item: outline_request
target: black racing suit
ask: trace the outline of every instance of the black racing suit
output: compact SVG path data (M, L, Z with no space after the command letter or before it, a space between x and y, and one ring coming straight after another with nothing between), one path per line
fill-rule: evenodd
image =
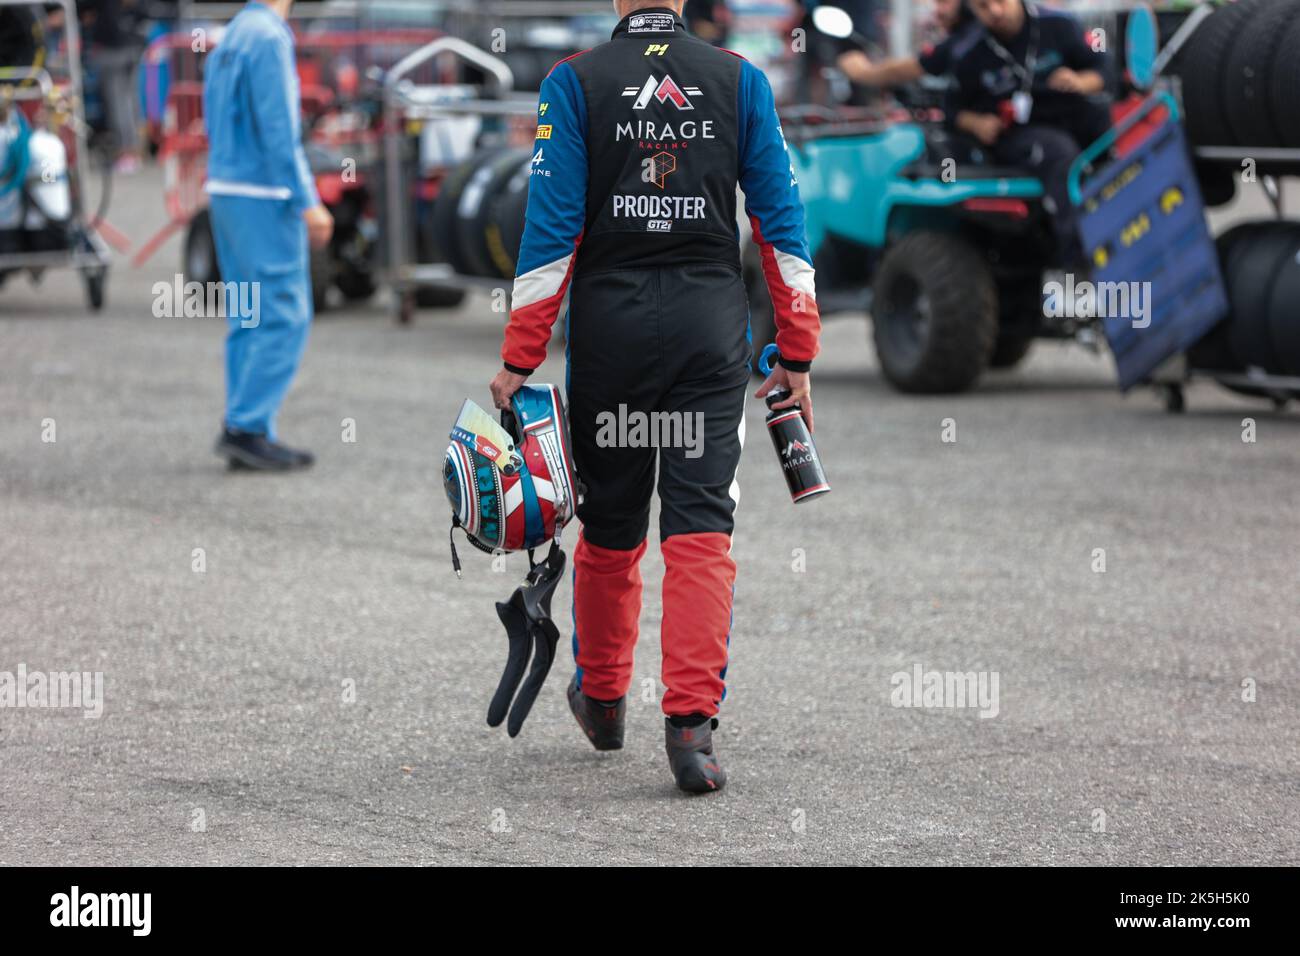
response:
M620 22L609 42L559 62L542 85L526 223L502 356L507 368L528 375L544 361L553 323L572 279L568 332L568 399L576 468L587 494L577 513L584 526L575 556L574 645L583 692L610 701L627 691L641 602L640 557L644 552L657 463L661 546L665 561L663 635L666 714L715 713L723 693L735 568L730 551L750 354L747 304L739 266L736 189L742 187L774 306L783 364L805 371L817 352L819 320L801 205L767 80L745 59L691 37L672 10L637 10Z

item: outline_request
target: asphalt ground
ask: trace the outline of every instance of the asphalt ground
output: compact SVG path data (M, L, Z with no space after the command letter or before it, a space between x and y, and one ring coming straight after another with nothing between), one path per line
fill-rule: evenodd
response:
M626 750L596 755L572 722L562 697L572 660L562 655L523 734L513 741L483 719L506 649L493 609L527 568L521 555L495 573L488 558L464 547L465 579L451 573L439 466L449 427L466 395L486 404L503 321L482 295L452 313L422 312L412 328L395 326L382 300L319 317L281 431L316 452L317 468L295 476L230 475L210 451L221 418L223 319L153 317L153 282L173 279L180 253L174 240L145 269L116 268L103 315L87 315L77 277L50 273L38 289L11 278L0 306L0 670L102 672L103 716L87 720L78 709L0 709L0 864L437 864L468 863L1293 864L1300 860L1299 417L1200 383L1188 390L1189 413L1170 416L1152 392L1117 393L1108 360L1072 346L1039 345L1020 370L989 375L973 394L935 398L901 397L882 383L861 317L830 320L814 376L818 443L834 492L799 508L791 506L755 400L750 406L734 554L739 564L727 697L717 738L731 784L721 795L692 799L676 793L666 767L658 699L661 558L651 546ZM917 668L998 677L996 717L969 707L893 707L894 675ZM157 175L120 182L111 219L138 244L162 219ZM535 379L564 381L559 348Z

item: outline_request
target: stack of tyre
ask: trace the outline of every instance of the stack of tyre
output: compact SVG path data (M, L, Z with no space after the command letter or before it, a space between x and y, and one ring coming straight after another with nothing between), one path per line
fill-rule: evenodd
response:
M1300 378L1300 223L1273 220L1241 224L1221 235L1217 241L1225 283L1229 292L1230 316L1189 353L1188 359L1195 368L1235 372L1258 369L1273 375Z
M1224 3L1197 28L1188 43L1180 50L1169 69L1181 78L1187 133L1195 146L1274 147L1300 148L1300 4L1297 0L1234 0Z
M523 232L532 154L528 149L496 147L482 150L446 176L429 215L421 222L421 249L427 250L430 261L446 262L461 275L498 279L513 279Z
M1300 115L1293 106L1300 94L1300 58L1293 54L1300 42L1300 0L1227 0L1202 22L1174 59L1168 71L1181 79L1186 132L1193 146L1252 148L1300 147ZM1195 163L1205 203L1216 207L1233 200L1238 166L1201 160Z

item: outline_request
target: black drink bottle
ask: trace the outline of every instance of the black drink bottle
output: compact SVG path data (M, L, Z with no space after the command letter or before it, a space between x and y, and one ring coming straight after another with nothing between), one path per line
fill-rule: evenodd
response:
M797 503L831 491L814 443L798 405L775 410L774 405L785 400L791 394L787 389L777 388L768 394L765 400L769 410L766 423L793 501ZM771 372L770 355L777 354L774 343L765 348L760 359L760 370L766 375Z

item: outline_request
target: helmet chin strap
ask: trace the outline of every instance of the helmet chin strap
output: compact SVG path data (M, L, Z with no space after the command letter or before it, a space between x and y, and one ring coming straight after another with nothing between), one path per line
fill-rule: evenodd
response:
M461 565L454 541L454 531L458 528L464 531L468 542L474 547L487 554L496 554L494 550L482 544L473 537L469 533L460 522L459 517L453 513L449 530L449 543L453 568L459 579L462 577Z
M458 578L462 578L462 572L461 565L455 545L454 540L454 530L460 526L458 517L453 514L449 531L449 543L453 568Z
M456 542L455 533L460 524L455 515L451 515L451 527L447 529L447 544L451 546L451 570L456 572L456 578L460 578L460 555L456 553Z

